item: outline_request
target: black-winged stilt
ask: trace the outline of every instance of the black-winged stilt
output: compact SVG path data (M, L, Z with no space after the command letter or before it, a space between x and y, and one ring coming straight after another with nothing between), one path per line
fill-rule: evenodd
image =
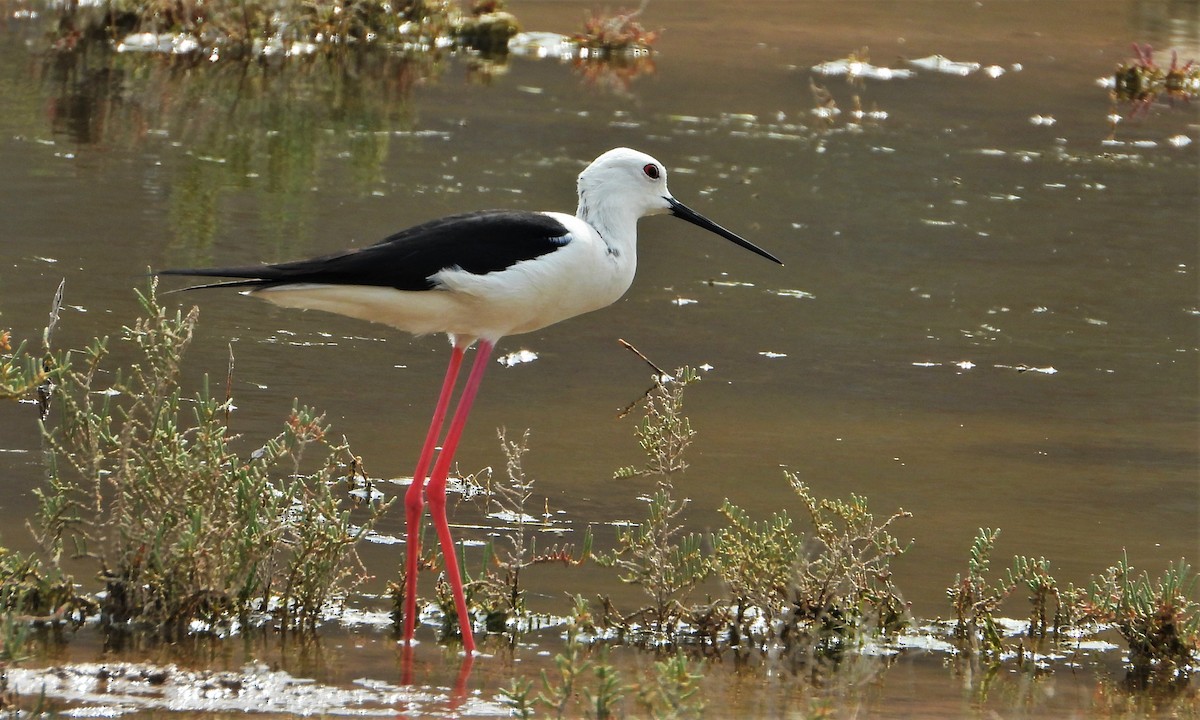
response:
M371 246L295 262L245 267L164 270L160 274L236 278L195 288L245 287L280 306L323 310L388 325L417 334L446 333L453 344L449 364L406 499L407 542L404 641L410 644L416 616L416 584L420 525L426 492L452 590L466 652L473 653L475 646L445 507L446 481L461 434L495 343L503 336L533 331L617 301L631 285L636 270L636 222L643 216L670 213L782 265L776 257L682 204L668 192L665 167L650 155L618 147L601 155L578 175L578 208L575 216L554 212L492 210L451 216L403 230ZM441 450L425 484L465 351L477 342L478 349Z

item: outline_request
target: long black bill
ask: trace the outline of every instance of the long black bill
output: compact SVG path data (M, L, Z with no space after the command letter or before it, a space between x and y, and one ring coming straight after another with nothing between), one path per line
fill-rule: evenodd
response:
M664 197L670 206L673 215L709 231L719 235L732 242L780 265L784 263L772 254L696 212L672 197Z

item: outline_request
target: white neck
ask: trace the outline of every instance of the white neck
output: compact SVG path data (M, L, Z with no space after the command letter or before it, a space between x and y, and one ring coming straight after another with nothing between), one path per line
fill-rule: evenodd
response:
M587 202L581 197L576 216L590 225L596 230L612 252L632 255L636 250L637 225L640 215L628 204L611 199L607 202Z

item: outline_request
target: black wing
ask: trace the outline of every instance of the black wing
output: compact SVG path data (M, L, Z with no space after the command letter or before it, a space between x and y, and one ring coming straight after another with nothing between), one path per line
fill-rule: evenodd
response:
M310 283L379 286L413 291L430 290L436 286L429 278L445 268L459 268L476 275L502 270L518 262L542 256L562 247L569 241L567 227L543 213L494 210L449 216L403 230L373 245L300 261L240 267L162 270L157 274L238 278L244 279L199 287L246 287L263 288L289 284Z

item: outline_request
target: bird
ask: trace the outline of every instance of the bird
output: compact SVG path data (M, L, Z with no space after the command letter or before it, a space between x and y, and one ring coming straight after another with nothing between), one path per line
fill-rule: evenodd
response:
M250 266L160 270L159 275L212 277L227 279L183 289L240 288L282 307L320 310L383 324L417 335L440 333L449 337L452 352L406 498L406 562L403 643L411 648L416 614L416 592L421 526L426 498L438 538L457 613L464 648L469 658L476 650L446 510L446 483L455 452L495 345L503 337L534 331L617 302L632 284L636 268L637 222L644 216L670 214L715 234L782 266L781 259L684 205L668 191L666 167L651 155L622 146L601 154L577 176L578 207L575 216L553 211L485 210L447 216L402 230L372 245L298 261ZM475 356L439 452L435 454L466 352L476 345Z

